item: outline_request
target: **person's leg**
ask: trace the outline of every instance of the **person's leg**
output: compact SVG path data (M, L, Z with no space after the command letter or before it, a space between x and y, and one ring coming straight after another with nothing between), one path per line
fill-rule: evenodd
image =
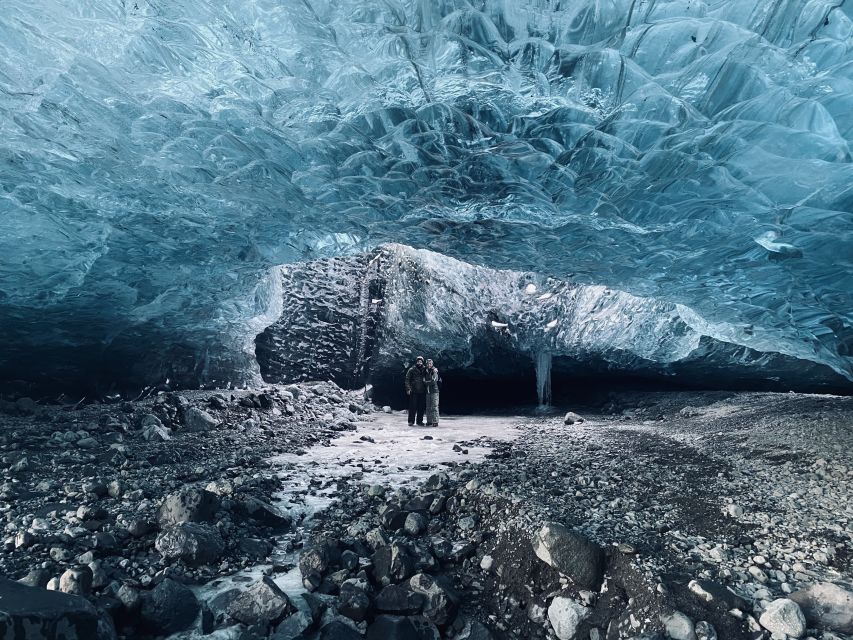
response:
M424 393L417 394L417 425L423 425L423 420L426 407L426 394Z
M411 427L415 422L416 408L416 394L412 393L409 396L409 402L408 423Z
M426 398L426 422L427 426L432 426L435 418L433 408L433 393L428 392Z
M433 418L432 420L433 426L437 427L439 422L439 394L437 391L433 396Z

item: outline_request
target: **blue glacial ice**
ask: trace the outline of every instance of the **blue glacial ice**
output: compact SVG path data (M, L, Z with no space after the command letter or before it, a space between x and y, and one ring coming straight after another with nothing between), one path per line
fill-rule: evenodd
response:
M0 16L0 367L3 378L42 375L51 380L179 378L196 381L254 376L254 335L279 316L282 292L273 265L359 252L386 242L401 242L494 268L529 271L681 306L702 332L748 348L820 364L853 381L853 5L833 0L301 0L287 1L6 0Z

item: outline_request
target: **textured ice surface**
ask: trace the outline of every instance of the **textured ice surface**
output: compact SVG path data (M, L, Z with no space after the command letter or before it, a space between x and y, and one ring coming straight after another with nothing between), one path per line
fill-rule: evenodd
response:
M403 372L418 353L435 358L442 371L464 371L467 377L484 379L519 378L537 373L540 399L549 399L551 369L568 376L631 375L680 380L687 384L713 387L762 386L779 389L828 390L844 388L847 380L822 362L800 358L769 342L743 340L740 332L726 323L710 324L684 305L638 296L599 285L579 285L529 272L496 270L459 261L437 253L399 245L386 245L371 254L285 266L281 271L283 303L281 317L257 338L257 355L263 377L272 383L300 379L331 379L353 388L370 382L387 394L389 387L400 394ZM369 292L367 306L361 306L362 292Z
M853 130L853 5L835 0L577 0L293 0L168 0L6 0L0 13L0 364L3 374L166 376L203 379L252 374L251 336L275 314L275 278L259 280L271 265L363 249L388 240L426 247L487 266L535 271L681 304L714 331L724 327L734 342L819 361L853 378L853 169L849 146Z

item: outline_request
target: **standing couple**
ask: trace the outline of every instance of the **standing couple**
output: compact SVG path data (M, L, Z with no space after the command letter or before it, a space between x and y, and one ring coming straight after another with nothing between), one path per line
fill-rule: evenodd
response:
M426 413L427 422L426 426L437 427L439 418L439 391L441 383L441 378L438 370L431 359L424 360L423 356L418 356L413 366L406 372L405 386L409 401L408 424L411 426L415 424L424 425L424 413Z

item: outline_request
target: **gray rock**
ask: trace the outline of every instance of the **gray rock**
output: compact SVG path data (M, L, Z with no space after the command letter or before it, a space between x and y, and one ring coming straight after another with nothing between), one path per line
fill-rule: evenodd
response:
M64 593L27 586L15 581L0 578L0 628L3 640L23 640L61 638L65 640L107 640L99 632L99 616L94 607L84 598Z
M352 584L344 584L340 589L339 599L337 606L338 613L357 622L363 621L367 616L371 603L370 598L364 590Z
M457 611L459 599L449 586L442 581L422 573L418 573L409 580L409 586L413 592L423 597L422 614L437 626L444 626L451 622Z
M143 428L142 433L143 439L148 442L164 442L171 439L171 432L166 428L161 425L159 426L148 426Z
M419 513L409 513L406 517L403 528L409 535L416 536L424 532L427 528L428 522L426 517Z
M405 548L397 543L393 543L388 546L379 548L372 556L373 565L372 570L375 580L384 586L390 584L398 583L412 575L414 567L413 560Z
M697 640L717 640L718 637L715 629L708 621L698 621L695 626L695 632Z
M206 411L196 407L191 407L185 411L184 418L184 425L187 431L200 432L207 431L216 427L220 423L217 419Z
M224 550L224 541L216 528L205 524L187 522L183 522L178 524L167 526L158 536L155 542L155 548L165 559L182 559L188 564L196 566L211 563L219 560Z
M584 418L573 412L567 412L564 417L564 424L571 425L576 423L580 423L584 422Z
M19 580L20 583L31 587L45 588L52 576L50 571L48 569L40 568L34 568L29 571L27 575Z
M234 619L247 625L259 625L263 627L277 624L294 611L294 607L286 594L268 577L263 577L252 585L231 602L228 608L228 612Z
M314 625L314 621L312 617L308 612L302 611L297 611L278 625L271 637L271 640L300 640L306 637L307 633Z
M75 567L67 569L60 577L59 584L59 591L69 594L85 596L91 593L93 578L93 574L91 570L87 565L83 567Z
M259 524L283 531L289 528L291 524L291 518L280 511L274 506L251 496L246 496L236 501L234 508L236 514L242 517L250 519Z
M799 638L805 635L807 625L805 616L797 603L787 598L781 598L771 602L759 618L759 623L774 635L785 635L795 638Z
M695 626L691 619L683 613L677 611L667 615L661 615L661 621L665 628L667 635L674 640L696 640Z
M808 623L815 627L849 635L853 634L853 592L831 583L824 582L810 585L804 589L792 593L788 598L800 605Z
M140 612L140 619L144 627L153 634L167 635L181 631L193 624L200 610L200 604L191 590L185 586L167 577L151 591L143 594Z
M190 487L166 496L158 511L158 519L161 525L177 524L183 522L213 522L216 511L220 508L220 498L212 493L203 489Z
M273 548L271 543L265 540L254 538L242 538L238 543L238 547L239 551L254 560L263 560L270 554Z
M572 640L576 637L580 624L589 616L590 610L567 597L557 596L553 600L548 609L548 618L557 637L561 640Z
M376 597L374 602L376 609L380 612L403 616L410 615L419 614L424 602L424 595L414 592L406 586L398 585L390 585L383 588Z
M570 578L581 588L596 589L601 583L604 571L604 553L601 547L581 534L557 523L546 523L533 537L533 547L537 557Z

